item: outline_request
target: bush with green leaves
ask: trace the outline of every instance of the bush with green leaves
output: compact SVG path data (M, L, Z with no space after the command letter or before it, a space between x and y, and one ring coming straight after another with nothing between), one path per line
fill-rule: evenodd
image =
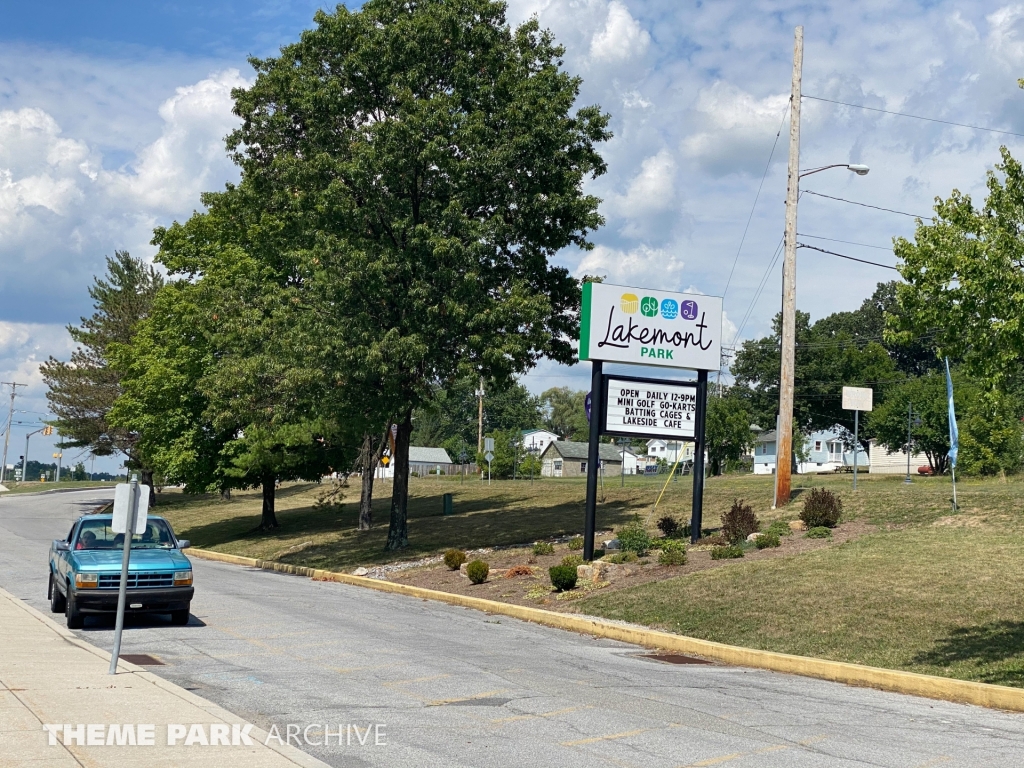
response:
M729 546L722 546L714 547L711 551L711 556L713 560L729 559L740 558L744 557L744 551L742 547L738 545L733 545Z
M536 542L533 546L532 550L533 554L538 556L545 555L549 555L554 553L554 547L552 543L548 542Z
M663 543L658 561L660 565L673 566L681 566L686 564L687 560L687 554L685 544L678 540L670 540Z
M805 499L803 509L800 514L800 518L806 525L810 529L817 527L835 528L840 520L842 512L842 502L838 495L825 488L813 488Z
M461 565L467 561L467 556L464 551L456 549L448 549L444 555L444 562L447 567L452 570L456 570L460 569Z
M634 519L621 528L617 535L621 550L632 552L641 557L645 555L652 547L653 539L644 526L637 514Z
M818 539L831 538L832 532L830 528L823 526L816 526L818 527L813 527L808 530L805 535L806 538Z
M570 590L576 587L578 576L577 567L563 564L549 568L549 576L552 584L559 592Z
M637 562L639 559L636 553L630 551L626 552L621 552L611 555L606 558L607 562L615 564L620 564Z
M670 539L679 537L681 534L681 525L673 516L664 516L658 520L656 525L665 537Z
M583 564L583 559L581 555L577 554L571 554L564 557L561 562L561 565L575 567Z
M760 523L751 506L738 498L733 504L730 510L723 515L722 522L722 533L729 542L733 544L744 541L752 533L759 531Z
M787 522L783 520L776 520L771 523L766 530L766 532L772 532L776 534L780 537L784 536L788 536L792 534L792 530Z
M481 560L476 560L467 564L467 574L470 580L474 584L481 584L486 581L489 573L489 567L487 563Z
M582 550L584 544L584 540L582 536L575 536L567 542L568 549L573 551Z
M776 532L769 530L758 535L754 542L757 549L762 549L779 547L781 544L780 536Z

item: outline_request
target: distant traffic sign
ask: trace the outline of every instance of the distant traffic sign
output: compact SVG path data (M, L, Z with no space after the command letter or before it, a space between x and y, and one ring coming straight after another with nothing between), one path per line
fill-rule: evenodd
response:
M493 452L489 451L488 450L485 454L485 458L487 461L489 463L493 461L494 456Z

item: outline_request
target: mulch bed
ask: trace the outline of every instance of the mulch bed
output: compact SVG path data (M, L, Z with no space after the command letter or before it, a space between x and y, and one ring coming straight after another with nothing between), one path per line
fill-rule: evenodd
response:
M486 583L474 585L458 571L449 570L443 563L411 568L387 575L389 581L458 594L467 595L520 605L537 606L561 612L576 612L575 601L601 590L602 594L651 582L674 578L714 568L727 567L740 562L790 556L841 544L875 530L875 526L859 521L842 523L834 529L832 539L808 539L801 531L782 538L780 547L760 550L749 548L742 559L712 561L709 550L690 549L686 566L662 566L657 563L657 550L640 562L621 565L597 584L580 580L575 590L561 594L550 592L549 567L559 564L564 556L581 552L569 550L565 543L555 544L555 554L534 556L531 547L503 549L471 554L469 559L484 559L492 570ZM502 572L515 566L530 566L533 575L518 575L508 579ZM612 538L611 531L596 535L597 546L601 547L601 541Z

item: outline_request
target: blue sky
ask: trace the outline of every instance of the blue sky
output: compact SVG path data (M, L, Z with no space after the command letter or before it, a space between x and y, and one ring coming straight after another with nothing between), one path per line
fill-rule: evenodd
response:
M607 225L593 238L598 247L587 255L569 250L558 257L577 274L596 273L618 283L721 294L737 264L724 301L729 334L750 314L739 338L764 334L779 303L779 264L769 270L783 227L786 133L771 153L788 101L794 25L805 26L804 94L1024 133L1024 95L1015 82L1024 75L1024 8L1015 5L889 0L810 2L635 0L509 0L509 20L517 24L535 13L566 47L566 67L584 77L581 104L598 103L611 114L615 138L603 148L610 172L587 187L601 198ZM116 248L151 257L151 229L188 216L199 204L199 195L237 177L223 149L223 136L234 127L229 89L247 84L252 74L245 57L271 55L312 23L318 2L91 2L32 4L4 2L0 39L0 320L0 380L30 384L18 403L28 421L47 410L38 365L50 355L63 358L71 352L64 326L90 311L86 287ZM805 100L801 166L856 162L872 166L868 177L833 170L807 179L804 189L913 213L930 213L933 198L957 189L979 196L1002 142L1021 155L1020 139ZM800 204L800 233L849 243L815 240L829 249L891 265L891 237L913 234L914 220L906 217L805 195ZM890 271L801 250L798 269L798 306L815 317L856 307ZM542 364L524 380L535 392L561 383L586 388L589 370ZM766 165L768 169L757 205L750 214ZM19 425L11 445L24 445ZM747 218L751 224L736 259Z

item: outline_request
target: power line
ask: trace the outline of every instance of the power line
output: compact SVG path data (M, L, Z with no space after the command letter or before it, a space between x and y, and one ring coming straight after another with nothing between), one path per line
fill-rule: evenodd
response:
M1024 138L1024 134L1014 132L939 119L888 110L813 96L804 94L803 98L881 113L948 125L959 127Z
M802 190L802 193L810 194L816 196L859 206L902 215L918 219L928 219L930 217L887 208L849 200L820 193L808 190Z
M722 296L724 301L731 283L746 236L750 226L763 185L770 167L771 162L789 110L788 102L782 120L779 127L754 200L751 210L744 228L734 261L724 290Z
M811 235L802 233L798 233L798 237L803 237L841 243L848 244L893 252L892 246L880 246L832 238Z
M742 332L751 315L771 273L777 263L782 250L784 238L782 238L775 250L773 257L761 279L760 283L739 327L733 339L733 346Z
M814 246L800 243L796 244L798 248L804 248L839 257L844 259L888 269L899 271L896 267L866 260L834 252Z

